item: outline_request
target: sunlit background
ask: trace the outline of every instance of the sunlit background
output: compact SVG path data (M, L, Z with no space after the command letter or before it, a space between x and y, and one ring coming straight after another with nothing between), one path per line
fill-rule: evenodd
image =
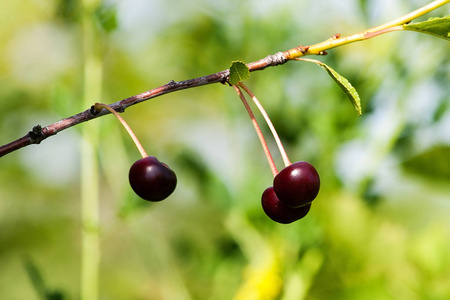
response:
M450 299L450 42L414 32L397 32L332 50L320 59L349 79L361 95L364 114L359 118L342 90L318 66L299 61L253 73L246 82L265 107L281 137L291 161L305 160L315 165L321 177L321 190L306 218L289 225L276 224L264 214L260 202L262 192L272 184L273 177L247 113L232 88L219 84L176 92L128 108L123 115L147 150L174 169L179 180L175 193L162 203L148 203L133 194L128 182L128 169L140 156L129 136L111 115L73 127L43 141L0 158L0 299L283 299ZM92 1L22 1L4 0L0 2L0 145L25 135L35 125L48 125L84 110L97 101L112 103L164 84L214 73L228 68L232 60L254 61L279 51L323 41L336 33L347 35L384 23L429 3L425 0L368 0L176 1L172 0ZM280 170L283 164L268 129L262 126ZM450 14L449 4L421 19ZM92 209L81 199L97 199ZM95 223L84 222L86 216Z

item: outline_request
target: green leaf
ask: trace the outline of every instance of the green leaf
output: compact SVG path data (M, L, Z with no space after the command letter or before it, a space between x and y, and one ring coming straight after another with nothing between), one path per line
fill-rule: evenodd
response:
M333 69L324 63L316 60L303 58L299 58L298 60L301 60L315 63L324 69L333 79L346 94L360 117L361 113L362 115L361 102L358 92L356 90L347 79L338 73Z
M241 81L245 80L245 79L249 78L250 74L249 68L247 66L244 62L240 61L233 61L230 67L229 84L234 85Z
M446 17L435 18L431 18L427 21L416 23L412 23L403 25L403 29L408 30L415 31L432 35L450 41L450 16L444 16Z
M347 95L352 104L360 117L361 113L362 115L361 102L358 92L356 90L347 79L338 73L333 69L327 65L322 63L320 66L325 69L328 73L339 86Z

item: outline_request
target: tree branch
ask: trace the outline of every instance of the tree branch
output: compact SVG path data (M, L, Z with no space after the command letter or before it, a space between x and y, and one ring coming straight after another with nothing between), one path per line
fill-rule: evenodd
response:
M0 147L0 157L32 144L37 144L49 137L55 135L59 132L66 129L79 124L111 113L104 109L100 113L96 113L92 108L42 128L40 125L33 126L33 129L24 136L10 143ZM220 72L205 76L177 82L173 81L159 87L153 89L122 100L108 105L115 110L121 113L127 108L131 106L147 100L173 92L215 83L220 83L224 84L228 82L229 70L225 70ZM249 70L252 71L262 70L270 66L276 66L288 62L284 53L280 52L273 55L270 55L260 60L248 64Z
M99 113L96 113L95 110L89 109L82 112L54 123L43 128L39 125L34 126L33 129L24 136L10 143L0 147L0 157L32 144L38 144L45 139L56 134L61 131L84 122L109 114L108 110L103 110ZM205 85L215 83L226 83L228 77L229 71L228 70L193 79L178 82L172 81L162 86L122 100L111 104L109 106L118 112L124 112L128 107L153 98L176 91Z
M404 29L399 26L427 13L450 2L450 0L436 0L417 10L395 20L359 33L342 38L337 34L330 38L320 43L310 46L299 46L287 51L277 53L247 64L250 72L262 70L268 67L281 65L289 61L305 55L323 55L327 54L325 50L355 42L369 39L385 33ZM33 129L24 136L10 143L0 147L0 157L32 144L38 144L45 139L56 134L61 131L76 125L99 117L111 113L104 109L98 113L92 108L54 123L43 128L39 125L34 126ZM128 107L153 98L173 92L190 88L216 83L227 84L229 79L229 69L224 71L201 77L178 82L172 81L166 84L156 88L108 105L117 112L124 112Z

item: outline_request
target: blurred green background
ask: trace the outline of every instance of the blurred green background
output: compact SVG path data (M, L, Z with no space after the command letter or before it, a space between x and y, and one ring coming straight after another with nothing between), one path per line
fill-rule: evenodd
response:
M278 225L265 216L260 205L261 193L272 184L272 175L244 107L231 88L218 84L169 94L129 108L123 115L150 154L169 164L178 174L178 186L173 195L162 203L147 203L136 196L128 185L128 169L140 155L119 123L111 115L76 126L44 141L8 155L0 159L0 299L96 299L134 299L450 299L450 46L447 41L413 32L393 33L329 51L329 55L319 58L349 79L361 95L364 115L358 118L346 96L322 70L311 63L295 62L253 73L247 83L265 107L281 137L292 161L306 160L315 165L321 177L321 190L307 217L290 225ZM86 109L98 100L109 104L169 82L197 77L227 69L232 60L254 61L276 52L325 40L338 32L349 35L400 16L428 3L424 0L406 1L351 0L191 1L158 0L106 1L22 1L4 0L0 2L0 145L25 135L35 124L47 125ZM423 18L450 14L448 4ZM280 170L283 165L273 142L268 138ZM96 279L96 243L99 247L98 283ZM84 218L91 218L94 229L88 229ZM94 279L82 271L86 263ZM82 240L94 247L85 250ZM94 205L92 211L81 198Z

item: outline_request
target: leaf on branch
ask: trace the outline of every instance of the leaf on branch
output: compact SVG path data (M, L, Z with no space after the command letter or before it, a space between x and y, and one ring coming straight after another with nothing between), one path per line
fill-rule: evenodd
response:
M250 74L249 68L247 66L244 62L240 61L233 61L230 67L229 83L232 85L236 85L237 83L246 79L249 78Z
M358 93L356 90L347 79L338 73L333 69L324 63L317 60L301 58L296 59L315 63L324 69L333 79L345 93L348 97L357 112L359 116L362 114L361 101Z
M450 41L450 16L444 16L446 17L431 18L428 20L423 22L413 23L402 25L405 30L415 31L432 35Z
M338 73L333 69L327 65L323 63L319 65L327 71L327 72L340 87L347 95L352 104L360 117L361 113L362 115L361 102L358 92L356 90L347 79Z

